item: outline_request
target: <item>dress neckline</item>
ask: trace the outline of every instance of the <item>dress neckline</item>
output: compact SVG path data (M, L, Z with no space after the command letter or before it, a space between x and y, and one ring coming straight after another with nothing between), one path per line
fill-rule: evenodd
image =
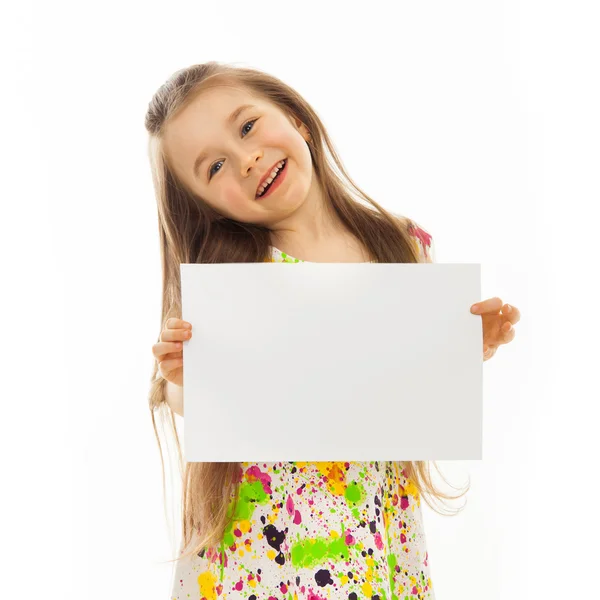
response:
M312 261L304 261L306 260L296 258L290 255L283 252L278 248L272 245L272 249L274 253L278 253L285 262L291 262L296 263L300 262L304 263L309 262L307 263L319 264ZM359 263L352 263L355 264L362 264L375 263L378 261L363 261ZM339 263L342 264L344 263Z

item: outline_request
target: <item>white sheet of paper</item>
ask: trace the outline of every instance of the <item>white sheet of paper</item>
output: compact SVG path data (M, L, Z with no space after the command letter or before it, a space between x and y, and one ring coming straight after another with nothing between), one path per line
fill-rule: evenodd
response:
M263 263L185 264L181 265L182 318L193 325L193 338L184 343L184 454L188 462L428 460L482 459L482 317L470 313L470 306L481 299L480 264L331 263Z

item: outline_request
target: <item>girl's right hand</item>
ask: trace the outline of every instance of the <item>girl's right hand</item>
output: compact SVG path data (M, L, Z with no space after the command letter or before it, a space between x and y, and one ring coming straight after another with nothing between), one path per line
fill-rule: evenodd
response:
M183 341L191 340L191 324L180 319L172 318L167 320L164 328L161 333L159 342L153 345L152 349L153 355L158 359L158 369L162 377L176 385L183 387Z

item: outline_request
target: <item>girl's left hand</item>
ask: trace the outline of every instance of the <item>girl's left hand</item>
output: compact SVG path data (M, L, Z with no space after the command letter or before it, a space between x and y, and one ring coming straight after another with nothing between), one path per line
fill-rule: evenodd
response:
M503 304L501 298L495 297L477 303L471 307L471 313L482 315L483 335L483 351L484 361L489 360L496 352L500 345L508 343L514 339L516 333L513 325L517 323L520 319L520 311L514 306Z

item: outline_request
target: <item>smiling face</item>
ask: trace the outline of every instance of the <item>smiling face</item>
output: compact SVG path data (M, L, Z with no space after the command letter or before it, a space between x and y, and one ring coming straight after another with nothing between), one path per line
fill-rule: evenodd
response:
M268 101L237 87L219 86L204 90L167 125L164 137L164 150L175 173L191 190L222 215L237 221L268 226L283 220L301 206L308 196L313 183L313 169L310 151L306 141L309 136L305 126ZM269 178L274 165L286 158L285 176L264 198L256 197L260 182L266 174ZM236 112L245 105L253 106Z

